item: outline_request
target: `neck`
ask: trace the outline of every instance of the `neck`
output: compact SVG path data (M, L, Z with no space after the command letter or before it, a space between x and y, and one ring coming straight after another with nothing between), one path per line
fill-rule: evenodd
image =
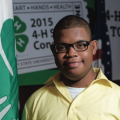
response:
M83 88L86 87L91 84L93 80L96 80L94 79L98 76L97 75L93 70L92 68L88 73L88 74L83 77L81 77L77 80L75 80L69 79L62 74L61 77L62 80L65 85L67 86L79 88Z

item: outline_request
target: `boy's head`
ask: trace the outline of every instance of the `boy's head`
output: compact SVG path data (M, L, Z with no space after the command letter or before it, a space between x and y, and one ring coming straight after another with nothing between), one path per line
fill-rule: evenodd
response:
M86 76L92 69L92 60L93 56L96 52L97 47L97 43L94 39L94 41L91 41L91 31L88 23L82 18L72 15L62 18L59 22L58 22L54 29L53 37L54 39L54 43L51 47L51 49L55 58L56 65L65 77L70 80L75 81L79 80Z
M80 27L81 28L85 28L85 30L88 35L91 41L92 38L91 31L89 24L86 22L88 21L86 21L82 18L77 16L71 15L67 15L69 16L66 16L59 21L56 25L54 29L53 36L53 37L55 41L55 36L56 32L62 30L63 29L67 29Z

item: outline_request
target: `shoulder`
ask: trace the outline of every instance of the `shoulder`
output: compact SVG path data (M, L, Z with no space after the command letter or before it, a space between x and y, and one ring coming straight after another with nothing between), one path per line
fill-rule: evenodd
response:
M120 91L120 86L115 83L111 81L109 81L112 86L113 89L116 90Z
M51 82L42 87L36 91L31 95L27 101L27 103L34 103L32 102L36 103L40 98L44 98L47 97L48 94L50 94L50 92L52 89L56 89L55 85L52 80Z
M59 79L59 75L58 77L59 74L60 73L56 74L48 79L47 83L46 81L47 84L46 84L42 87L33 93L29 98L27 102L27 103L31 102L29 103L37 101L41 98L45 98L53 92L57 91L56 90L56 87L53 81L53 79L56 79L56 75Z
M112 87L112 91L119 95L120 98L120 86L115 83L111 81L108 82L110 83Z
M56 88L52 80L51 82L39 89L32 94L29 98L25 104L23 114L23 120L24 120L25 117L25 120L29 120L30 117L31 119L34 113L33 112L33 111L37 113L41 107L39 106L44 106L45 108L46 104L45 104L48 99L52 99L53 95L55 94Z

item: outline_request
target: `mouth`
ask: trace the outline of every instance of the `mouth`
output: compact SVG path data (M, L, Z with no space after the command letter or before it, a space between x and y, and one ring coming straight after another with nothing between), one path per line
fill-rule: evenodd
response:
M64 65L69 68L75 68L79 66L83 61L79 62L65 62Z

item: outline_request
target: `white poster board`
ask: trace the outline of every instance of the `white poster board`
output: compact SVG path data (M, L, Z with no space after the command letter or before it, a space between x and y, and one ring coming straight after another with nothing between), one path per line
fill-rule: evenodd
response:
M82 0L43 0L34 0L34 3L33 0L13 0L13 8L15 24L14 23L16 35L16 46L17 52L16 50L17 60L18 74L20 74L38 71L47 69L56 68L55 61L54 63L54 58L50 49L50 45L52 44L53 40L52 35L53 29L57 22L62 18L67 15L72 15L72 14L80 16L87 20L89 23L87 16L88 13L86 8L86 4L87 3Z
M120 0L105 0L106 16L107 23L108 27L109 34L111 45L112 61L112 80L120 80Z

